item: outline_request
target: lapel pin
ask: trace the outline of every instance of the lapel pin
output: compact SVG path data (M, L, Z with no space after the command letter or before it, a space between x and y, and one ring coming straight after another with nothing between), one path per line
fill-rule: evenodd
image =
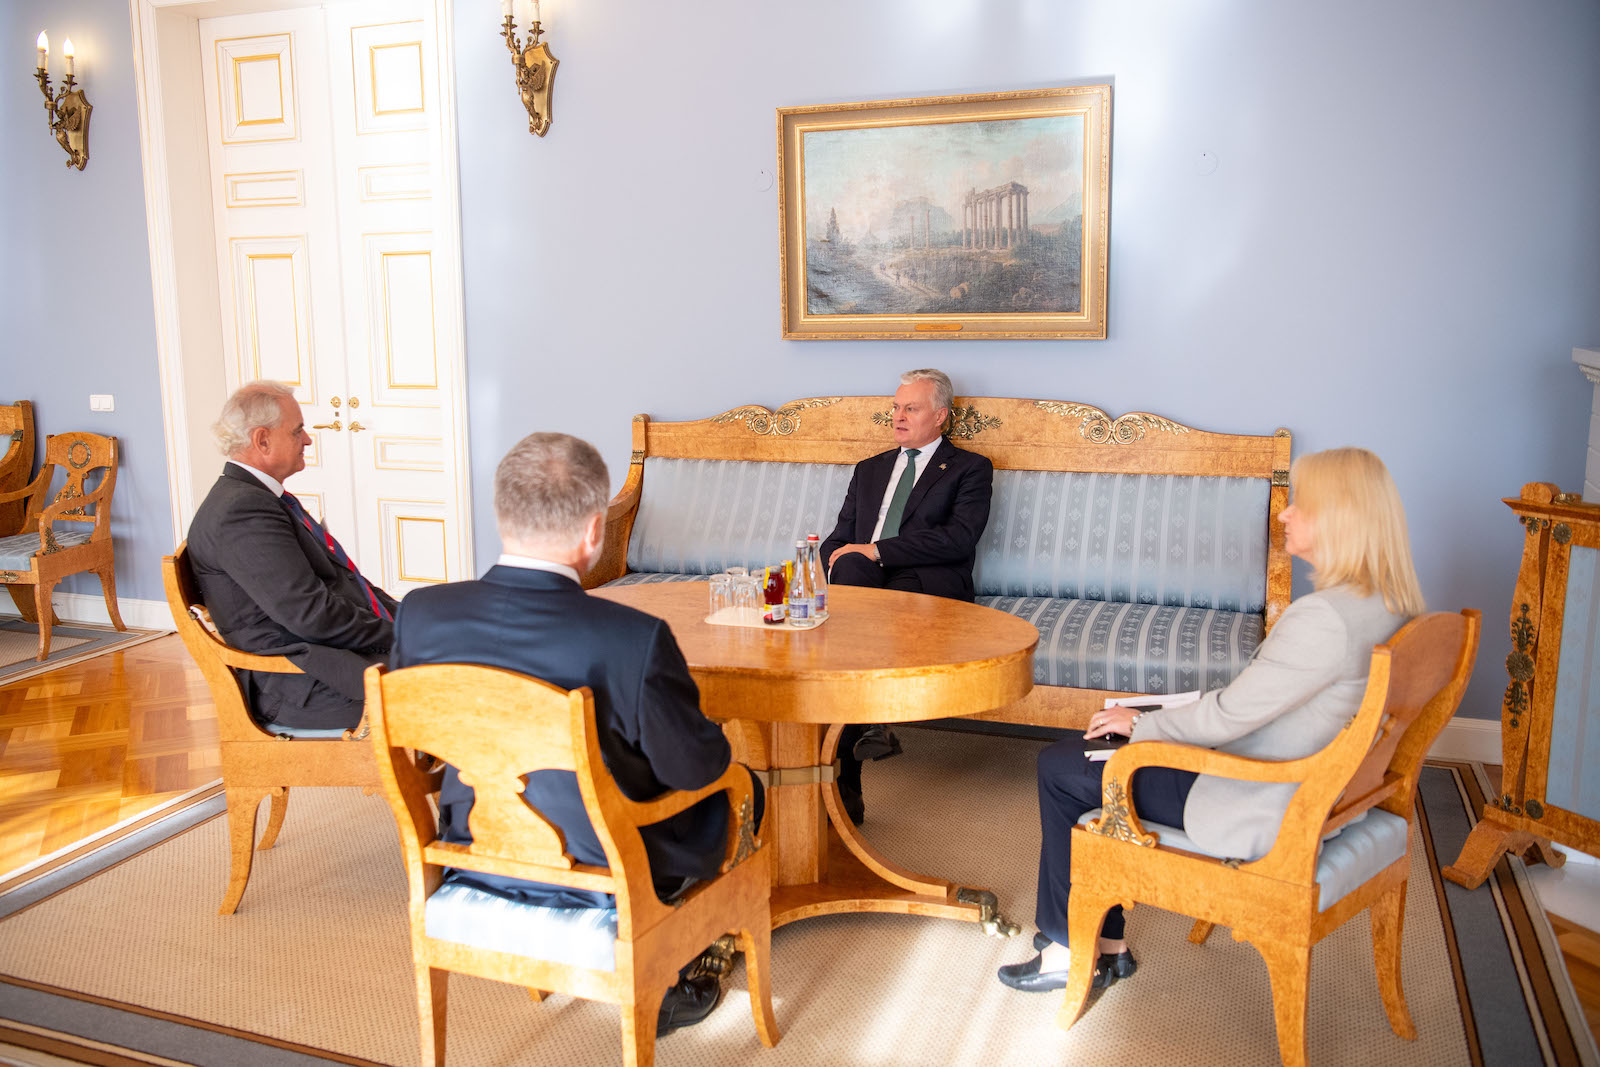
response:
M939 465L939 469L944 470L948 467L946 463L942 463Z

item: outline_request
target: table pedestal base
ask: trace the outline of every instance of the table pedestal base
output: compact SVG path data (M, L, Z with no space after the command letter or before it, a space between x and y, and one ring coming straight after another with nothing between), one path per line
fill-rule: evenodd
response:
M771 901L772 925L778 927L794 921L820 915L860 912L878 912L929 916L981 923L987 930L992 926L997 936L1012 936L1017 930L996 912L992 892L921 878L931 883L926 891L909 890L883 879L858 858L837 833L829 830L827 874L823 881L797 885L773 885Z
M811 916L852 912L886 912L941 917L980 923L986 932L998 937L1013 937L1020 929L999 914L995 894L985 889L959 886L939 878L907 871L880 854L863 838L844 812L834 780L835 756L840 728L797 723L772 723L750 731L749 724L728 731L739 739L737 755L768 778L768 808L763 835L774 852L771 908L773 927Z

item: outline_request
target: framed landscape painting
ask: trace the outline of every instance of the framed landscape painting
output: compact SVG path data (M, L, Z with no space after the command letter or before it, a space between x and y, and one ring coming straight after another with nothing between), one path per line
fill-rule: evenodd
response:
M970 338L1036 339L1105 338L1111 96L1109 84L1065 88L778 109L783 337L787 339Z

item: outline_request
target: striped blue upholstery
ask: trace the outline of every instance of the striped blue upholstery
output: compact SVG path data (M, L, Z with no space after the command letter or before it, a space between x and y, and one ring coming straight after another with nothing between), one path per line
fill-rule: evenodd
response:
M31 558L40 551L41 541L38 531L18 534L0 539L0 570L31 571ZM55 538L60 547L65 548L85 543L90 539L91 531L75 529L56 532Z
M974 576L978 596L1046 596L1258 612L1265 610L1270 485L1263 479L1187 476L997 470L988 526L979 546Z
M850 465L748 461L645 458L643 494L629 542L627 564L629 571L711 575L734 565L755 568L793 557L795 540L814 532L825 536L833 529L853 470Z
M669 582L708 581L708 574L682 574L658 572L633 572L605 584L610 585L622 585L655 584Z
M1263 638L1270 487L1264 479L1190 476L997 470L989 522L978 548L974 577L979 603L1026 618L1042 634L1035 660L1035 684L1160 694L1223 687L1244 667ZM646 458L642 499L629 542L627 574L612 585L692 580L738 565L754 569L791 556L796 537L832 531L852 471L848 465Z
M1323 912L1407 853L1409 825L1404 818L1375 807L1322 844L1315 875L1319 889L1318 910ZM1206 855L1214 855L1199 846L1180 829L1153 822L1143 822L1145 830L1158 835L1160 845ZM1098 808L1084 814L1079 821L1080 826L1102 814Z
M1040 638L1034 657L1034 683L1044 685L1162 694L1221 688L1243 669L1263 639L1264 616L1239 612L1058 598L978 596L977 603L1024 618L1039 630Z
M1050 597L1260 612L1265 610L1269 487L1263 479L997 470L989 525L979 545L974 577L979 596ZM852 470L848 465L646 458L643 494L629 544L627 566L632 572L707 575L737 565L754 568L791 556L795 539L813 531L826 535L835 525Z
M425 905L424 927L427 937L579 967L607 971L615 971L615 944L618 926L616 908L598 909L545 907L516 902L466 884L447 881L429 897Z

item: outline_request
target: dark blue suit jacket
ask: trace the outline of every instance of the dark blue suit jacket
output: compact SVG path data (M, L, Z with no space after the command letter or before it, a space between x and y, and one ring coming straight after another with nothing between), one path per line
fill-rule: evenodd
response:
M495 565L482 579L418 589L404 598L397 618L391 663L395 668L438 663L470 663L510 669L567 689L588 686L593 691L603 759L622 792L632 800L649 800L669 790L695 790L715 780L730 764L731 750L720 728L700 712L698 691L669 627L659 618L589 594L563 574ZM688 879L714 878L725 855L728 819L727 796L718 793L664 822L646 828L642 835L658 891L671 892ZM591 826L573 772L532 768L523 797L563 831L570 854L580 863L607 866L609 862ZM519 900L551 906L610 906L608 895L461 870L454 877ZM439 795L442 840L469 842L468 817L475 795L449 768Z
M988 523L994 468L988 457L957 448L942 436L931 457L919 454L916 462L927 464L907 500L898 535L878 541L879 558L886 570L909 569L916 573L926 594L971 601L975 598L972 574L978 542ZM861 461L855 468L835 529L822 544L822 557L825 562L845 543L869 543L899 451L898 447Z

